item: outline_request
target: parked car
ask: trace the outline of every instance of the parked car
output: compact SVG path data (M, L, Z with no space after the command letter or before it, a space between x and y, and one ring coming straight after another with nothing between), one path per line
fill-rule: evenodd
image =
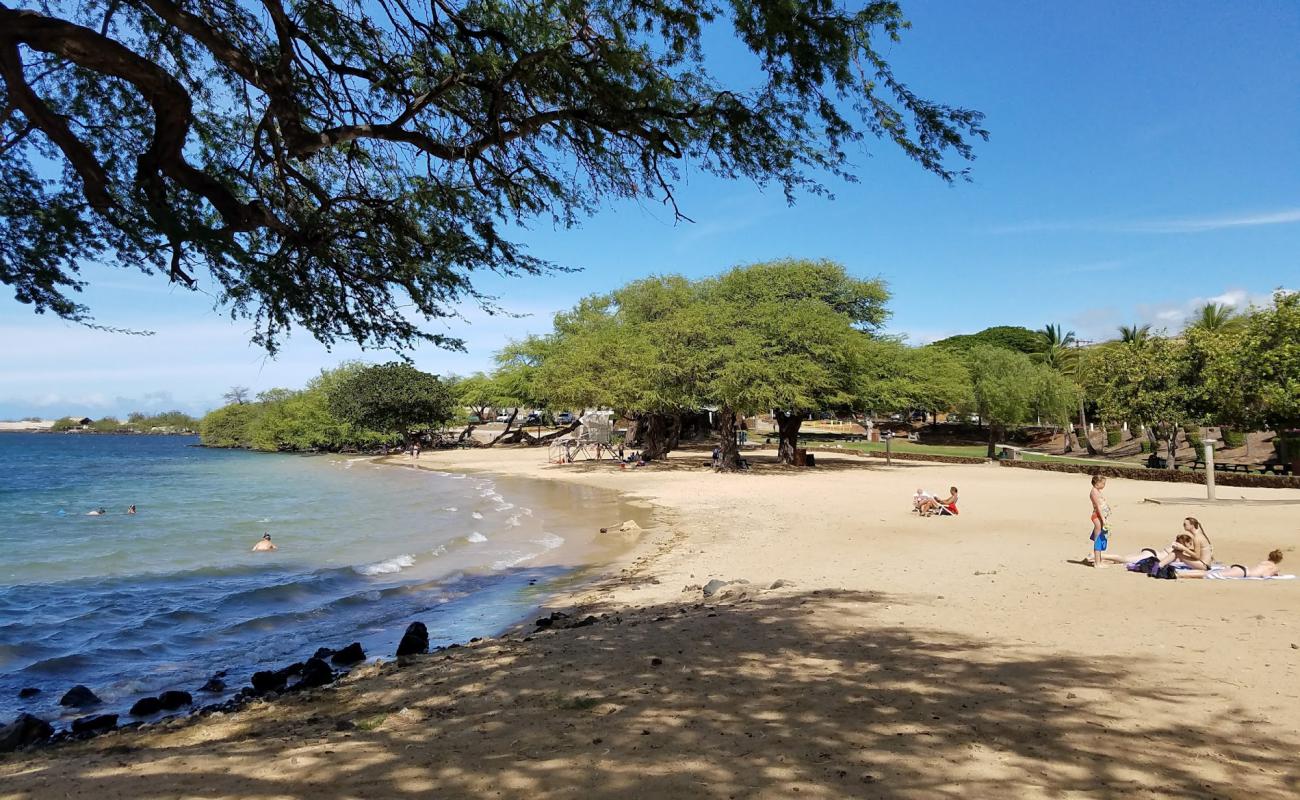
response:
M508 423L515 415L513 412L507 411L499 413L494 420L499 423Z
M946 416L946 422L952 424L957 424L962 422L962 418L960 414L951 413Z
M567 411L563 411L556 415L556 422L560 425L567 425L571 424L576 420L573 414Z
M542 425L542 417L540 413L536 412L530 412L525 418L523 422L524 425Z

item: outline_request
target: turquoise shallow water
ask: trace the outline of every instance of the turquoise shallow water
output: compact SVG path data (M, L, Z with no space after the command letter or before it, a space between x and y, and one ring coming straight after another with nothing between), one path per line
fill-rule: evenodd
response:
M104 711L123 711L137 697L176 687L193 692L214 671L227 669L234 690L256 669L302 660L318 647L361 641L371 655L390 655L407 622L417 618L428 624L434 645L494 633L527 613L557 581L572 580L573 567L594 555L588 544L595 524L625 518L628 512L611 496L584 488L377 466L363 459L259 454L198 448L190 437L0 434L0 722L23 710L56 719L58 697L74 683L87 684L105 700ZM280 547L274 554L249 552L265 530ZM19 700L18 690L30 686L43 690L35 699ZM104 516L85 515L100 506Z

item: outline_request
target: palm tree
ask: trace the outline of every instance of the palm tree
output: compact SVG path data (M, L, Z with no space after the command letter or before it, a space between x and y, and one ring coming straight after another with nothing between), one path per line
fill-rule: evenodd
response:
M1038 332L1041 342L1041 350L1035 355L1038 361L1063 374L1072 376L1077 372L1078 358L1078 351L1070 346L1078 344L1075 331L1066 331L1058 324L1047 324ZM1079 407L1081 429L1084 433L1083 438L1089 452L1093 455L1097 452L1086 435L1087 424L1084 398L1081 394ZM1065 435L1065 452L1069 452L1071 448L1070 432L1066 430Z
M1212 332L1229 330L1240 326L1243 320L1242 316L1238 314L1233 306L1224 304L1218 304L1211 302L1200 308L1198 313L1188 324L1188 329L1199 329Z
M1151 328L1151 324L1144 324L1140 326L1136 325L1122 325L1118 328L1123 343L1131 344L1138 347L1144 346L1150 338Z

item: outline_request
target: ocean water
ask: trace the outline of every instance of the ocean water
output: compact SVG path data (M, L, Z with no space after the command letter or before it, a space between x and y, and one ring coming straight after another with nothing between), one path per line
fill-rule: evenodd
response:
M214 671L227 670L230 692L246 684L253 671L306 659L319 646L339 647L360 640L369 655L390 657L407 623L417 619L426 623L435 646L496 633L529 613L550 591L579 578L579 567L615 553L594 535L597 527L636 515L613 495L582 487L382 466L349 457L274 455L199 448L191 437L0 434L0 723L25 710L52 720L78 715L56 705L61 694L76 683L87 685L105 701L101 710L124 713L136 698L172 688L191 691L199 703L222 699L196 691ZM270 554L249 550L266 531L279 548ZM36 698L18 699L22 687L41 688ZM101 506L107 514L87 516Z

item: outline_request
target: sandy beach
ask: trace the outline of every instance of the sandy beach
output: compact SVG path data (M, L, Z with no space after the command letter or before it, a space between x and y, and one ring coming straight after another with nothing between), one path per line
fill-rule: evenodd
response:
M681 451L668 464L632 471L605 464L548 465L541 450L495 449L426 453L419 466L576 482L617 490L655 509L656 526L590 585L547 606L595 624L534 632L531 624L502 637L397 664L391 660L356 671L336 687L252 705L241 713L175 721L77 744L0 757L0 798L93 797L99 798L648 797L1294 797L1300 790L1300 581L1163 581L1077 563L1088 550L1088 477L995 467L824 457L810 471L776 467L761 455L752 474L721 475L704 468L707 451ZM1254 564L1276 546L1285 551L1284 572L1300 572L1300 504L1191 503L1204 489L1186 484L1110 481L1112 552L1167 545L1187 514L1201 519L1222 561ZM961 516L922 519L909 512L915 488L943 491L951 484L961 488ZM1221 489L1220 498L1300 501L1300 490ZM699 589L711 580L738 581L709 598Z

